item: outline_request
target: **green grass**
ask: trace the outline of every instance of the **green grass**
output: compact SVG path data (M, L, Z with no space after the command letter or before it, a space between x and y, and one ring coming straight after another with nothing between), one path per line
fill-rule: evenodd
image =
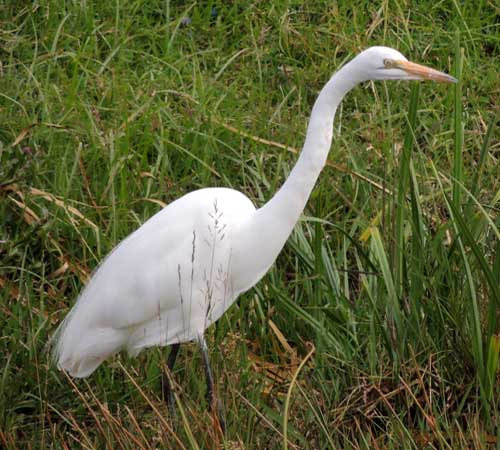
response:
M189 3L139 0L102 2L43 0L2 2L0 21L0 447L7 449L123 448L330 449L499 449L500 241L498 157L500 10L494 1L394 2L239 2ZM272 270L254 289L244 295L207 334L219 393L229 423L224 438L214 428L213 419L206 409L202 371L196 346L184 345L175 374L179 415L173 423L161 398L160 380L167 350L151 349L133 360L121 355L103 364L88 380L71 380L51 366L44 346L97 264L117 243L169 201L206 185L238 188L261 206L282 183L297 157L284 147L301 148L313 99L334 70L360 50L375 43L396 47L411 59L459 76L457 86L408 83L365 84L350 94L339 110L329 160L301 220Z

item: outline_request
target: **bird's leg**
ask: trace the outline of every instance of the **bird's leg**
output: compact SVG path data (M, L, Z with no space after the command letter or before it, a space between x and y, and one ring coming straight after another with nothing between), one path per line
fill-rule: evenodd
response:
M209 406L209 411L213 412L214 410L217 414L218 420L223 433L225 430L225 420L220 403L218 402L215 394L214 387L213 379L207 345L205 340L203 336L199 336L199 343L202 355L202 359L204 368L207 386L206 398Z
M169 412L172 418L175 417L175 401L173 396L172 387L170 381L169 376L172 376L175 363L177 357L179 352L180 342L172 345L167 361L167 367L170 374L162 373L162 386L164 397L167 401Z

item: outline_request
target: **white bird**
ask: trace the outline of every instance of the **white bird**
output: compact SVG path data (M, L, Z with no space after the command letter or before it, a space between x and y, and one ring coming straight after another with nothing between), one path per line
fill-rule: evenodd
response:
M207 379L209 404L214 405L211 373L204 337L205 330L229 308L241 293L253 287L271 267L295 226L327 158L331 144L333 123L336 110L343 97L359 83L370 80L431 80L441 82L457 82L454 78L444 73L410 62L397 50L379 46L365 50L334 74L321 91L313 107L305 141L300 157L283 186L265 205L258 209L242 192L225 188L206 188L189 193L165 207L119 244L100 265L54 336L54 358L58 366L74 377L87 377L107 358L124 349L134 356L147 347L174 345L167 364L172 370L181 342L197 341L201 346Z

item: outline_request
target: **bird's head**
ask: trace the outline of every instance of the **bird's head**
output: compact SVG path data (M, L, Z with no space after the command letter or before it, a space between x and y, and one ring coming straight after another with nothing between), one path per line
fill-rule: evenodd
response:
M452 83L458 81L453 77L444 73L409 61L399 52L391 48L380 46L377 46L366 49L353 59L352 64L355 64L364 81L371 80L428 80L438 82Z

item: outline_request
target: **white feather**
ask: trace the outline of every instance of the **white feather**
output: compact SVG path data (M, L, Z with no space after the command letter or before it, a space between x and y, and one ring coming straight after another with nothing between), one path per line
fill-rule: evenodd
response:
M386 69L386 60L407 61L398 51L383 47L372 47L359 55L334 75L321 91L313 107L305 141L300 157L285 183L269 202L257 211L248 198L236 191L222 188L204 189L193 192L168 205L128 237L105 259L79 297L76 304L55 335L54 357L58 365L77 378L89 375L109 356L123 349L135 355L144 348L156 345L165 345L198 339L207 327L219 318L242 292L256 284L271 266L284 245L303 209L326 160L331 145L333 121L337 107L345 94L360 82L370 79L411 79L416 77L399 69ZM450 83L453 78L442 75L441 79Z

